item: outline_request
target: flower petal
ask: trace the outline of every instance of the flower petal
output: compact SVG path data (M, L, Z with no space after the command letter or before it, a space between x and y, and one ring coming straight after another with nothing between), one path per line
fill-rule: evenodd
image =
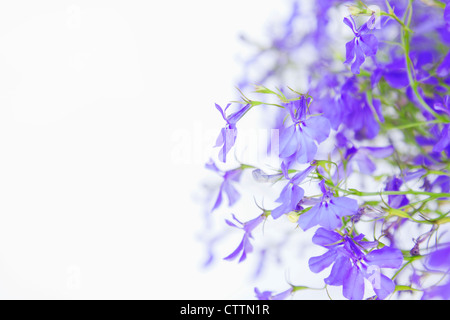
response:
M395 289L395 285L393 281L389 278L383 274L379 274L379 282L374 284L372 284L378 299L383 300L393 293Z
M341 240L342 240L342 236L339 234L333 231L328 230L324 228L318 228L315 233L312 239L312 243L326 247L335 244Z
M280 158L286 158L290 156L296 152L299 147L298 138L297 139L298 132L296 132L296 127L295 125L291 125L290 127L283 129L280 135L279 141L280 155L279 153Z
M365 58L364 53L360 46L359 47L358 42L356 42L355 49L355 54L356 58L355 60L351 66L351 71L355 74L359 74L361 65L365 62Z
M300 215L298 221L298 225L305 231L312 227L317 225L319 220L319 209L321 206L321 204L316 204L318 205L313 206L310 210Z
M368 35L364 35L360 36L360 44L361 48L364 53L365 56L374 56L377 52L378 45L378 41L376 37L375 36L371 34L366 34Z
M226 181L224 181L223 186L223 190L227 196L229 201L229 205L230 207L234 205L240 198L240 195L238 191L234 188L230 182Z
M310 258L308 263L309 265L310 270L315 273L319 273L320 272L331 265L335 260L337 256L337 254L336 250L330 250L328 251L322 255L315 257Z
M313 139L307 135L303 133L299 133L298 137L299 139L300 148L296 154L296 158L297 162L302 163L306 163L310 162L315 159L314 158L317 152L317 147Z
M317 117L312 117L306 120L305 122L305 126L302 128L306 134L315 140L319 143L321 143L327 139L330 133L331 128L329 120L327 118L320 116L315 116Z
M448 124L443 127L441 134L439 138L439 141L435 144L433 148L433 152L440 152L444 150L450 143L450 124L449 126Z
M320 225L325 228L331 230L335 229L341 226L342 222L340 218L338 217L337 213L334 209L334 207L330 204L326 205L323 205L320 210L319 213L319 225Z
M398 249L386 246L380 249L374 250L367 254L364 259L368 265L376 265L382 268L393 268L395 269L400 268L403 262L403 256L402 252Z
M356 214L358 209L358 202L354 199L349 198L345 197L336 197L329 201L335 208L336 214L340 217L352 215Z
M362 273L357 266L353 266L348 273L346 277L343 282L343 294L347 299L354 300L361 300L364 295L364 278Z
M324 279L325 283L329 285L337 286L341 286L350 271L352 267L352 266L351 262L349 258L344 256L339 256L336 260L328 277Z
M346 64L352 63L355 57L355 50L356 40L355 38L350 41L346 43L346 60L343 62Z

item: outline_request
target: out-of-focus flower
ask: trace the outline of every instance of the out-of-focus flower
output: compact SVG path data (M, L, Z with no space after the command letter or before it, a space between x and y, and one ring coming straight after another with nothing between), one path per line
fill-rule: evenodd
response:
M251 105L247 104L238 111L228 116L226 114L227 109L229 108L231 104L228 104L223 110L218 104L214 104L219 111L226 122L226 126L222 129L216 141L215 147L222 147L219 153L219 158L222 162L226 163L226 157L228 153L235 144L236 139L237 135L237 131L236 124L249 109L250 109Z
M217 173L222 175L223 179L218 194L217 198L211 211L217 210L222 203L223 199L223 194L227 195L228 201L228 205L233 206L240 198L240 194L233 185L232 182L239 182L242 172L241 168L230 170L224 172L220 170L212 160L205 165L205 167Z
M244 223L240 221L233 215L232 215L234 222L227 220L226 219L226 223L231 226L243 230L244 232L243 238L238 246L231 254L224 258L226 260L232 260L236 258L240 254L239 262L244 261L249 253L253 252L253 247L250 241L253 237L251 232L266 218L263 214L251 220ZM237 223L238 225L234 224Z

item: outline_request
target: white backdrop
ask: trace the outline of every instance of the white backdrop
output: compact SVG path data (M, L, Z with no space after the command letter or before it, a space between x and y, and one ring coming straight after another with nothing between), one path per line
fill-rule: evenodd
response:
M236 96L235 86L241 65L235 59L243 45L238 39L239 31L256 34L264 31L265 22L286 11L280 2L264 0L228 1L197 0L149 1L3 1L0 5L0 298L7 299L97 299L208 299L249 298L242 267L231 262L203 271L200 266L205 256L204 247L196 241L196 234L203 224L202 210L191 198L204 173L203 163L223 122L213 103L225 104ZM183 142L186 147L181 160L173 150Z

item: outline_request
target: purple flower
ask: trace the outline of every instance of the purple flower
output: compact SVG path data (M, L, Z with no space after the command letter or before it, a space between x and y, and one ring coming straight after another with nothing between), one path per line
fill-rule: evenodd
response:
M231 226L243 230L244 232L243 238L238 246L231 254L224 258L226 260L234 260L241 252L241 256L239 262L245 261L247 254L253 252L253 247L250 241L253 237L251 233L265 218L263 214L251 220L244 223L240 222L233 214L232 216L235 221L239 224L239 226L232 222L226 219L226 223Z
M219 153L219 158L222 162L226 163L226 157L228 153L234 145L236 140L237 135L237 131L236 124L249 109L250 109L251 105L249 104L246 105L238 111L228 116L226 114L227 109L229 108L231 104L228 104L223 110L218 104L214 104L219 111L226 122L226 126L222 129L216 141L215 147L222 147Z
M434 152L431 150L427 153L418 154L414 159L413 163L417 165L421 165L426 167L430 167L436 165L441 159L441 152ZM439 140L437 139L440 135L440 131L437 125L430 128L430 133L433 137L429 138L421 136L417 136L415 139L418 145L427 149L432 149L434 148Z
M333 178L335 182L349 176L353 171L353 164L357 164L358 168L361 173L370 175L376 170L376 166L370 158L386 158L390 156L394 151L394 146L387 146L385 147L359 147L361 148L352 147L348 149L344 157L345 161L339 163L338 167ZM346 163L345 170L344 169L344 162Z
M306 177L313 169L314 167L310 166L306 169L298 173L293 177L289 178L286 165L285 166L283 162L282 169L284 175L288 182L281 192L276 202L281 203L278 207L272 210L271 215L274 219L277 219L283 215L295 210L296 210L299 203L303 198L304 194L304 190L298 186Z
M390 207L397 209L401 207L406 206L409 202L408 198L404 195L389 195L388 198L388 203ZM389 177L386 183L385 191L399 191L401 186L402 186L403 182L401 179L396 176L391 176L393 177Z
M446 78L450 73L450 51L443 59L439 66L437 67L436 72L437 75L442 78Z
M282 129L279 142L280 152L279 157L286 160L289 163L295 160L300 163L306 163L313 160L316 154L317 150L316 142L320 143L328 138L330 131L330 124L327 118L320 116L313 116L306 119L307 110L309 101L306 97L302 96L299 100L293 101L286 105L293 123L289 126Z
M445 24L448 32L449 31L450 33L450 1L447 1L444 11L444 16Z
M342 217L349 216L357 214L358 208L358 204L356 200L345 197L334 197L333 193L325 188L323 179L319 185L323 194L321 201L315 205L309 210L301 215L298 220L298 225L305 231L314 226L319 225L331 230L340 227L342 224Z
M356 24L352 16L344 18L344 23L349 26L352 30L355 36L352 40L346 43L346 57L345 64L351 64L351 71L355 74L359 74L361 65L365 62L366 57L377 55L376 54L378 47L378 42L377 38L373 35L368 33L370 32L369 22L372 26L375 19L375 15L372 15L370 19L358 29L356 28Z
M220 187L219 191L218 196L213 207L211 211L216 210L221 204L223 200L223 193L227 196L228 200L228 204L231 208L240 198L240 194L234 187L231 182L239 182L241 176L242 170L239 166L239 168L223 172L216 166L216 164L211 161L205 165L205 167L218 173L223 175L223 181Z
M273 292L271 291L264 291L262 292L257 288L254 289L256 296L258 300L283 300L285 299L292 294L293 290L292 286L291 288L282 292L278 294L273 294Z
M433 152L440 152L447 148L450 144L450 126L449 124L445 124L443 127L441 132L439 138L438 142L434 145L433 150Z
M435 85L440 83L435 77L431 75L429 69L435 62L437 54L431 50L427 50L425 51L414 51L410 53L410 57L417 81L426 84ZM389 63L382 67L381 71L384 78L391 87L398 89L403 89L409 87L410 85L408 74L406 67L407 63L405 57L401 56L395 58Z
M365 289L364 282L364 278L370 281L378 299L384 299L395 290L395 284L391 279L381 273L381 268L389 268L398 269L402 264L403 260L403 256L400 250L386 246L380 249L376 249L368 252L368 250L375 248L378 242L363 241L364 235L362 234L352 238L346 235L342 235L324 228L319 228L316 232L312 239L313 243L324 247L329 250L320 256L310 258L309 262L309 266L312 272L318 273L333 265L329 276L323 280L326 284L334 286L343 286L343 294L347 299L356 300L361 300L364 296Z
M373 98L372 103L374 111L372 111L372 108L365 94L360 92L359 88L360 84L358 78L353 76L345 82L341 89L340 96L338 99L338 107L342 113L342 122L346 127L354 132L356 140L369 139L373 139L378 135L380 126L375 117L376 116L383 122L383 116L381 110L381 102Z
M444 247L437 250L431 253L428 258L427 264L428 268L434 270L438 270L447 273L450 271L450 245L446 244ZM426 289L421 299L425 300L437 298L441 298L446 300L450 300L450 278L447 278L447 282L443 285L437 285Z

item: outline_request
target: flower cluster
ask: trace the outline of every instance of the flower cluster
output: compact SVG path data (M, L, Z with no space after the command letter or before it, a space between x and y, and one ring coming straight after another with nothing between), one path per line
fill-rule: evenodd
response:
M264 196L266 207L247 222L240 222L237 212L232 214L233 220L225 219L227 225L244 231L242 240L234 251L224 258L229 261L239 256L239 262L247 260L258 242L254 234L264 221L265 228L275 227L284 218L293 224L282 243L276 246L266 243L259 252L279 254L291 236L298 233L314 232L309 243L297 245L326 251L319 255L310 255L308 263L311 274L321 277L325 269L330 269L327 277L320 279L328 295L328 286L342 287L342 296L348 299L386 299L407 294L422 299L450 299L450 281L447 275L450 269L450 240L446 239L450 215L450 2L399 0L359 2L349 6L347 1L327 1L317 0L312 9L295 0L290 17L280 28L281 34L271 35L271 46L256 45L260 50L243 66L246 73L240 84L241 101L235 101L236 112L226 115L233 102L223 109L215 104L226 124L217 138L216 147L220 147L216 159L208 163L207 167L222 176L223 180L211 205L211 212L223 209L223 196L228 198L228 208L235 206L243 196L236 186L242 183L242 178L248 171L256 184L266 183L272 196ZM232 161L229 156L239 138L236 125L248 112L261 112L264 125L278 135L266 143L278 149L275 154L277 169L266 165L274 156L265 154L259 163L243 163L238 158ZM279 294L254 288L257 299L285 299L310 288L306 285L291 285ZM302 28L305 18L315 16L315 27ZM251 83L256 83L251 100L241 92L249 89ZM260 78L250 79L248 71L255 67ZM335 15L343 31L336 33ZM258 269L262 269L268 259L260 259ZM295 83L300 78L299 69L307 83ZM278 88L270 89L269 83L278 83ZM266 61L266 67L261 69L260 60ZM268 108L274 109L266 118Z

